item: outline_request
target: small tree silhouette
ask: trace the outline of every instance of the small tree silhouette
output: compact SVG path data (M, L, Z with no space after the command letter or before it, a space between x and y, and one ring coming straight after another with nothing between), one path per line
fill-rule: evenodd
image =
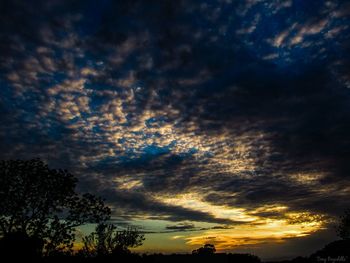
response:
M18 160L0 161L0 236L11 240L10 236L16 233L22 233L22 237L25 236L38 238L43 241L43 249L47 255L54 251L71 250L75 236L75 228L86 223L98 223L108 219L110 215L110 209L104 205L103 200L90 194L79 195L74 191L77 181L73 175L64 170L57 170L51 169L39 159L27 160L29 161Z
M340 221L337 227L337 232L338 236L345 240L349 240L350 238L350 209L348 210L346 210L343 216L340 217Z
M204 246L192 251L192 254L197 255L213 255L216 251L215 246L212 244L205 244Z
M123 254L130 253L129 248L137 247L142 245L143 241L145 240L144 235L139 232L137 228L133 227L128 227L127 229L118 231L116 226L112 224L103 224L103 223L96 226L95 231L89 235L83 238L83 254L90 256L101 256L111 254Z

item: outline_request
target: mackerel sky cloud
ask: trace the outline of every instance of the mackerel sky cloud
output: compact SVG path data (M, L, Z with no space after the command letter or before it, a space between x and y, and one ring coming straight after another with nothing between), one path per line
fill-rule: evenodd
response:
M166 0L94 1L12 1L0 2L0 142L2 159L26 159L40 157L53 167L68 169L79 178L79 190L103 196L112 208L114 221L143 226L148 235L142 250L151 251L156 243L166 241L167 245L157 247L158 251L188 251L210 240L221 251L254 251L264 257L289 251L290 255L312 252L322 241L334 238L332 223L349 205L350 181L350 132L349 25L350 5L344 1L261 0L171 1Z

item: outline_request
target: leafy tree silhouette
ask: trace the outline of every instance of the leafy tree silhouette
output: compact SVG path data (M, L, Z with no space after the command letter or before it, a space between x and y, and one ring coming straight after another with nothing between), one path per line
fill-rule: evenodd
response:
M192 254L197 255L213 255L216 251L215 246L212 244L205 244L204 246L192 251Z
M336 225L336 229L338 236L343 240L337 240L330 243L310 256L311 262L315 262L320 261L319 258L327 259L332 258L336 258L336 261L344 261L349 262L350 258L350 249L349 251L350 243L350 211L348 208L340 218L337 227ZM330 262L332 260L327 260Z
M337 232L338 236L345 240L349 240L350 238L350 209L347 209L344 214L340 219L339 225L337 227Z
M94 232L87 236L83 238L83 254L89 256L102 256L114 254L121 254L121 255L130 253L129 248L137 247L141 245L145 239L143 234L140 233L137 228L133 227L128 227L127 229L118 231L116 226L112 224L106 224L102 223L97 225Z
M43 162L39 159L34 159L30 160L12 160L0 161L0 236L4 239L3 243L7 240L11 240L19 236L22 241L34 238L42 240L42 251L47 255L57 251L71 251L75 237L75 228L86 223L98 223L107 220L110 216L110 210L104 203L102 199L89 194L80 195L75 192L75 188L77 180L74 176L65 170L59 170L51 169Z

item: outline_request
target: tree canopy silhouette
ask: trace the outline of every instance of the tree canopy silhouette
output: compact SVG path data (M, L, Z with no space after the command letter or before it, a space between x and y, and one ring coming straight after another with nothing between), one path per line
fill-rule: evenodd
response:
M51 169L43 162L39 159L33 159L31 160L12 160L0 161L0 236L5 238L15 233L21 233L30 237L40 238L43 242L43 250L48 254L54 251L72 249L73 244L75 237L75 228L86 223L98 223L107 220L110 215L110 210L104 203L102 199L89 194L78 195L75 190L77 179L66 170L61 170Z
M340 219L339 225L337 227L337 232L338 236L345 240L349 240L350 238L350 209L348 210L346 210L344 214Z
M211 255L215 253L216 251L215 246L212 244L205 244L204 246L192 251L192 254L197 255Z
M123 230L118 231L116 226L112 224L102 224L97 225L95 231L89 235L83 238L83 254L90 256L98 256L112 254L126 254L130 252L129 249L130 248L141 246L144 240L145 240L144 235L139 232L137 228L133 227L129 227Z

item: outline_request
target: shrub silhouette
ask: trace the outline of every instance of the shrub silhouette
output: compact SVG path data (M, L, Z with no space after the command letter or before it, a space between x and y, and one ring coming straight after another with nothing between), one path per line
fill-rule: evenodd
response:
M334 241L328 244L323 248L310 256L315 261L321 261L316 259L321 258L325 258L327 259L328 257L333 258L343 257L348 259L349 260L345 262L349 262L350 258L350 249L349 251L350 245L350 240L349 239L345 240L340 240ZM343 260L338 260L341 261Z
M86 223L98 223L108 219L110 215L110 209L104 205L103 200L90 194L79 195L75 192L75 188L77 181L75 177L65 170L59 170L51 169L39 159L31 160L16 160L0 161L0 236L3 237L2 243L8 242L8 245L12 245L11 240L18 238L26 243L29 237L42 240L42 247L45 254L49 254L54 251L71 250L75 236L74 232L76 227ZM40 249L36 246L35 250Z
M350 238L350 210L346 210L344 214L340 219L339 225L337 227L337 232L338 236L345 240L349 240Z
M215 246L211 244L205 244L204 246L192 251L192 254L197 255L213 255L216 251Z
M111 224L103 224L103 223L96 226L95 232L83 238L83 254L90 256L101 256L115 254L124 255L130 253L129 248L141 246L144 240L144 235L140 233L137 229L132 227L128 227L127 229L118 231L115 225Z

